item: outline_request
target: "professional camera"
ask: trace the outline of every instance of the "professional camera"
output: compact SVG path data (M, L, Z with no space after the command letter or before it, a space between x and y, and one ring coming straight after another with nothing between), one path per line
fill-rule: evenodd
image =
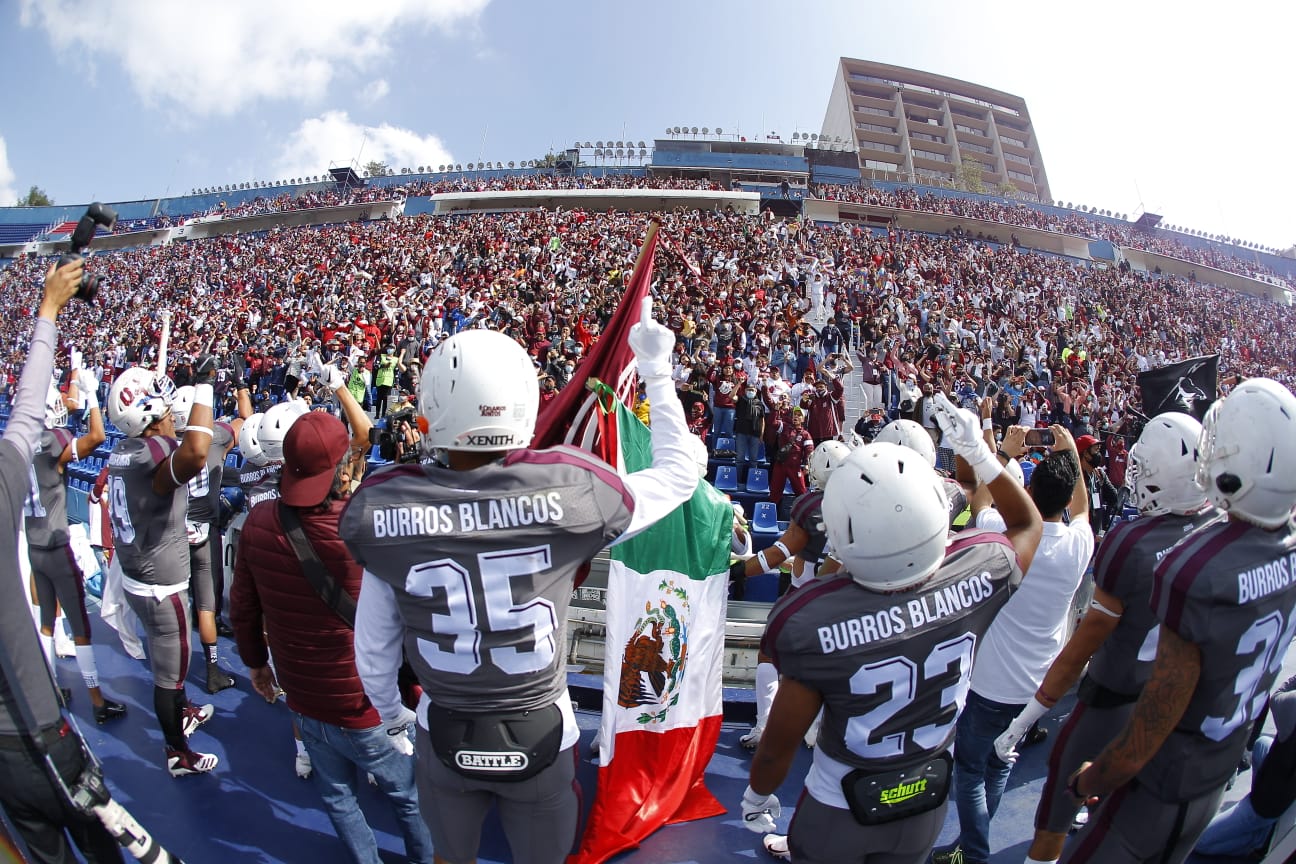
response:
M99 225L111 232L117 220L117 211L98 202L93 202L78 222L70 241L69 252L61 256L58 261L58 267L82 259L81 254L90 244ZM81 283L75 296L83 301L92 302L98 293L101 278L88 272L83 272Z
M406 439L406 431L412 427L417 430L416 412L412 407L388 415L386 428L374 427L370 429L370 443L379 447L380 458L390 462L411 463L420 461L420 449L417 443L411 444Z

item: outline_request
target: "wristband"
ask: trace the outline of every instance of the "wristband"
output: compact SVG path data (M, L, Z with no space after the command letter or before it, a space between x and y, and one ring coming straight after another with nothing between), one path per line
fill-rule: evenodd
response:
M202 405L208 408L212 408L214 401L214 391L213 387L210 383L194 384L194 392L193 403L196 405Z
M991 418L982 418L981 425L982 431L990 431L993 427L993 423Z
M993 458L984 459L976 463L971 465L978 482L988 486L992 482L1004 472L1004 467L997 458Z
M193 432L206 434L209 438L213 436L213 432L211 428L199 425L188 425L185 429L185 434Z
M96 410L100 408L96 392L91 391L84 394L84 404L85 410Z
M1078 782L1082 771L1078 770L1072 776L1069 780L1066 787L1069 794L1078 801L1082 801L1089 797L1080 792Z
M757 563L761 566L761 572L769 572L771 568L766 557L766 550L762 550L761 552L757 553L756 558Z
M788 548L781 540L777 540L772 545L773 548L777 548L784 556L785 560L790 560L793 556Z

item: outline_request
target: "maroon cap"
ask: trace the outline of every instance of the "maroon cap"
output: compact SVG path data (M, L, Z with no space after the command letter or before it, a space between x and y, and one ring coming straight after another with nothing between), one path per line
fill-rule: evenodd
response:
M350 440L342 423L332 415L322 412L310 412L294 422L284 439L284 464L279 485L284 504L297 507L313 507L323 502L333 486L336 467L349 448Z
M1098 443L1098 439L1091 435L1080 435L1076 440L1076 448L1078 453L1082 454L1087 451L1090 447Z

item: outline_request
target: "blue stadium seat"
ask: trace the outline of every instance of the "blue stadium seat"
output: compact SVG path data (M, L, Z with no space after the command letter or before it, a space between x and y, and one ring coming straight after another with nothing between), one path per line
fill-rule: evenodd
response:
M749 602L763 602L774 603L778 598L778 591L779 575L775 573L763 573L746 580L743 600Z
M769 482L769 474L767 469L757 468L751 468L748 473L746 484L746 491L753 494L767 495L770 493Z
M714 450L726 450L731 451L735 450L735 439L732 437L726 436L716 437L716 440Z
M719 465L716 471L715 485L716 489L722 492L734 492L738 491L737 475L737 470L735 466L731 465Z
M754 505L751 527L752 533L779 535L781 532L777 516L777 505L768 501L761 501Z

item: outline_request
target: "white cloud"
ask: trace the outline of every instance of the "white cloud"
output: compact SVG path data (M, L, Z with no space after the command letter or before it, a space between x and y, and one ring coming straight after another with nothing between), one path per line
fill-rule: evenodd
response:
M19 196L13 185L15 176L8 163L6 141L0 136L0 206L10 206L16 202Z
M277 177L321 174L332 165L348 165L355 159L361 167L371 161L382 161L395 169L452 163L453 158L439 138L388 125L366 126L352 121L345 111L329 111L317 117L305 120L287 139L273 169Z
M219 3L176 3L171 0L133 0L127 3L104 3L93 0L22 0L21 23L43 30L63 55L119 62L144 101L170 104L184 112L198 115L229 114L260 100L319 101L339 75L363 73L391 56L395 37L418 31L438 30L451 34L461 25L472 23L490 0L392 0L364 4L341 0L225 0Z
M385 79L378 79L369 83L361 92L361 98L364 102L372 104L381 100L387 96L390 91L390 87L388 83Z

